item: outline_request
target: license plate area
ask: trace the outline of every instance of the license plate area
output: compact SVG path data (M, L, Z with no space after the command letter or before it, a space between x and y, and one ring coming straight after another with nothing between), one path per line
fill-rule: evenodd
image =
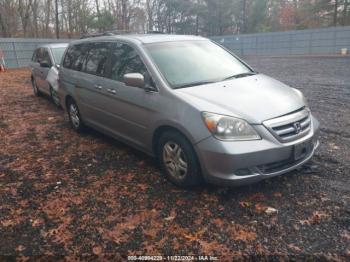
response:
M294 146L294 160L297 161L302 159L306 157L311 153L313 146L313 144L312 139L301 143Z

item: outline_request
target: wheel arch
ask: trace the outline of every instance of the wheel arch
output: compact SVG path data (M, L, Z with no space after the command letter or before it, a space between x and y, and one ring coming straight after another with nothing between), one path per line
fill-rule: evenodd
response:
M158 126L153 133L152 140L152 151L155 156L157 155L157 150L158 142L162 134L169 131L177 132L178 133L188 140L188 141L193 147L194 142L193 137L187 132L183 129L169 124L164 124L159 126Z

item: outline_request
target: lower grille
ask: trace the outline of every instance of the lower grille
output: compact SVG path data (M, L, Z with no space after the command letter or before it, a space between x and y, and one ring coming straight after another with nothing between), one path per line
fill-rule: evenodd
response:
M298 164L299 163L303 161L308 157L309 157L312 152L312 150L305 154L302 159L295 160L292 154L288 159L287 159L280 161L257 166L258 170L262 173L264 174L268 174L280 171L288 168Z
M273 119L269 120L263 122L264 126L281 142L288 142L293 141L302 137L308 134L311 129L311 116L310 111L304 108L304 109L298 111L294 113Z

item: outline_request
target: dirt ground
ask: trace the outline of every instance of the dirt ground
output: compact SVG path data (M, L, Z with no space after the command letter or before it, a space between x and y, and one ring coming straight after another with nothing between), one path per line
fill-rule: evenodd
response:
M91 130L80 136L72 131L62 110L58 109L45 97L35 97L32 92L28 70L12 70L0 75L0 261L20 256L34 261L61 258L69 260L88 259L106 259L123 260L128 255L209 255L216 256L218 260L235 259L274 259L282 258L300 260L350 260L350 58L246 58L247 62L260 72L265 73L303 91L315 116L320 120L321 126L320 136L321 146L310 164L294 172L249 186L237 188L225 188L206 186L193 190L181 190L168 183L162 176L153 159L125 145Z

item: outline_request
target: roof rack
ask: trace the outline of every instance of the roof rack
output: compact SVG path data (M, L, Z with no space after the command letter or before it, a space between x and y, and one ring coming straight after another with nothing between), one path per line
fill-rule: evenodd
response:
M83 35L80 39L95 37L106 36L120 35L129 34L137 34L137 32L133 32L128 30L110 30L112 31L107 31L99 33L94 33ZM147 31L146 35L147 34L164 34L164 33L160 31L155 31L156 30L152 31Z
M121 35L125 34L129 34L133 33L133 32L126 30L110 30L112 31L107 31L99 33L94 33L88 34L81 36L80 40L81 39L95 37L106 36Z

